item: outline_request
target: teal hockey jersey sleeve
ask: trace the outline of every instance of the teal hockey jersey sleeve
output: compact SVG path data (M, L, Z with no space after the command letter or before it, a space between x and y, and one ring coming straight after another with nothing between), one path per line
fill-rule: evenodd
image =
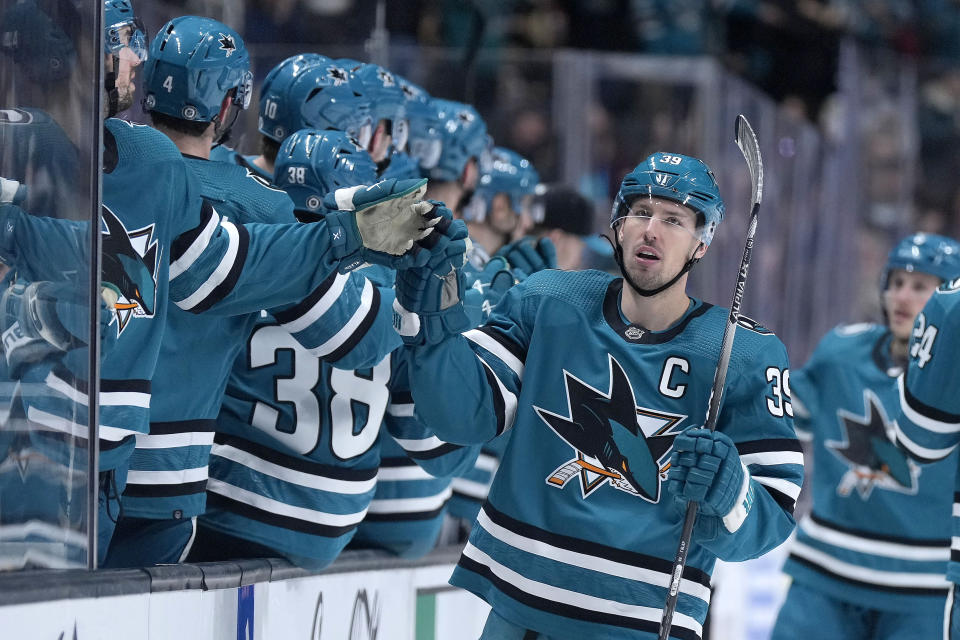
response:
M413 347L409 367L413 395L419 417L444 441L462 444L476 444L485 442L512 428L522 381L525 356L530 334L523 317L524 300L523 295L524 287L522 283L507 291L485 325L444 341L438 345Z
M391 380L391 394L385 417L385 425L389 434L403 450L406 455L425 471L435 478L449 478L462 475L471 469L480 452L480 445L465 446L447 442L437 437L433 431L426 426L418 416L410 388L407 360L411 355L408 351L398 350L394 359L394 374Z
M960 387L960 368L957 363L960 352L960 281L954 281L953 286L938 290L931 298L915 322L911 346L909 367L898 379L901 414L896 424L898 444L919 462L932 462L947 457L960 441L960 396L957 392Z
M364 276L361 270L343 274L335 272L329 276L301 302L271 312L274 318L311 354L341 369L356 369L375 366L389 353L402 346L402 341L393 327L392 310L394 295L392 287L378 286Z
M14 204L0 206L0 261L18 270L21 276L30 281L51 280L62 280L63 273L75 271L80 265L86 264L90 246L89 224L85 222L46 217L34 216Z
M785 541L795 527L793 512L803 479L803 455L793 427L793 411L790 393L789 366L785 347L775 335L738 327L727 379L728 383L716 428L731 438L736 444L745 473L739 506L725 517L699 515L694 535L694 540L724 561L742 561L760 556Z

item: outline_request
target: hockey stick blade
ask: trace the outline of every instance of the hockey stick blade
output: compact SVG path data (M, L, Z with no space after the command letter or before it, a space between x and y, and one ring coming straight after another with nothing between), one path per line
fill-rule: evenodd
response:
M733 299L724 333L708 406L707 417L704 427L712 431L716 428L734 338L751 258L763 185L763 167L757 139L747 119L740 113L735 122L735 141L743 155L750 171L752 191L752 203L745 245ZM688 501L680 540L671 571L667 597L663 611L658 640L668 640L678 600L683 572L691 543L693 529L698 510L698 502Z
M751 179L752 204L756 207L761 201L763 186L763 171L762 160L757 139L753 129L744 115L740 113L735 120L735 142L740 149L748 166Z

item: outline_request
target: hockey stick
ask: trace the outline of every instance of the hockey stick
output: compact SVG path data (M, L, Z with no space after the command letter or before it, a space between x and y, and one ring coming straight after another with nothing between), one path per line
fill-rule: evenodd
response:
M752 196L752 205L746 240L735 291L723 337L722 345L713 383L705 428L715 431L731 353L753 247L763 186L763 166L756 136L746 118L742 114L737 117L735 124L735 141L744 156L751 176ZM698 502L690 501L687 506L682 532L672 569L668 596L664 607L658 640L668 640L678 599L682 574L685 567L694 525L698 510Z

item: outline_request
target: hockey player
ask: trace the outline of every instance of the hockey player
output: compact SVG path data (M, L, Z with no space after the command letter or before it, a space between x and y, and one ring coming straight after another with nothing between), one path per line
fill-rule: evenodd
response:
M898 406L896 380L906 364L914 320L937 286L960 275L960 244L941 236L917 234L902 239L890 252L882 278L885 325L861 324L840 326L825 336L804 368L794 371L790 381L798 433L809 442L812 468L812 513L801 521L784 570L794 579L773 633L773 639L806 638L815 633L819 637L869 640L902 637L933 638L940 633L948 584L945 577L950 545L950 494L942 489L951 482L957 459L922 468L896 447L892 439Z
M375 289L388 309L393 298L391 274L381 269L364 269L336 279L305 314L295 309L272 315L262 314L235 365L219 417L208 486L209 510L199 518L198 539L189 559L214 560L281 555L300 566L319 570L328 565L357 531L359 521L383 515L385 501L372 498L381 476L396 477L402 470L383 462L380 451L386 441L403 443L429 472L448 475L473 462L477 449L440 443L417 422L408 392L403 351L381 357L401 345L389 315L364 322L331 353L310 353L289 335L312 314L331 327L356 325L356 312L346 291L363 272L380 281ZM339 189L348 189L373 179L377 169L367 153L343 132L306 130L291 135L281 147L277 159L278 181L294 199L298 217L305 222L319 221L327 212L323 199ZM415 527L419 512L437 509L446 497L404 500L405 525ZM415 475L403 470L405 476L429 477L424 470ZM375 540L382 549L388 540Z
M386 183L342 202L357 210L329 216L326 224L302 229L289 226L275 232L234 225L202 202L178 149L156 130L110 118L105 122L103 185L103 281L114 285L118 298L116 316L117 346L102 360L100 390L101 507L116 500L117 489L122 490L134 434L147 432L150 384L165 323L168 298L184 309L199 312L215 307L223 314L250 310L250 283L263 284L270 290L258 296L265 307L293 302L339 268L348 269L367 261L417 260L407 252L415 239L429 233L423 205L413 205L415 184ZM10 203L0 207L4 233L0 239L0 256L37 280L60 277L61 271L88 262L88 225L31 216ZM25 381L47 390L24 398L24 409L35 430L30 435L50 441L51 455L66 455L63 440L83 443L87 433L87 393L86 362L74 365L32 369ZM128 0L105 0L105 32L106 104L117 110L133 95L132 70L141 60L127 51L131 42L144 43ZM265 263L268 248L286 255L310 255L307 266L281 259L271 271L269 281L255 275L256 265ZM18 47L34 34L29 23L5 34L4 42ZM101 557L113 530L106 512L100 519L99 543Z
M405 118L405 108L406 98L395 77L390 71L376 64L359 62L351 59L340 59L335 62L349 70L362 88L363 95L370 102L373 128L367 150L381 172L387 167L391 150L395 149L401 151L405 150L409 131Z
M956 338L960 333L960 278L944 285L934 293L916 319L911 340L909 365L897 382L899 392L900 414L895 424L898 444L919 462L930 463L950 457L956 459L956 449L960 439L960 370L957 366L958 346ZM947 574L950 586L947 598L942 638L960 640L960 611L956 594L960 580L960 560L957 556L956 541L960 531L960 474L955 463L952 484L939 487L945 497L949 495L949 486L953 486L953 500L951 524L952 542Z
M682 580L672 634L684 638L700 637L710 595L710 575L716 558L733 561L756 557L783 542L794 528L792 512L802 479L786 384L787 358L783 345L771 332L741 317L716 433L700 428L707 405L728 312L685 294L687 272L706 252L724 210L713 173L697 158L656 152L624 178L611 217L622 278L599 272L540 271L507 292L484 327L459 335L466 322L458 296L462 291L453 260L443 268L410 270L397 279L396 323L413 354L409 371L418 415L446 441L479 443L511 430L511 442L450 583L484 598L493 607L481 638L655 638L687 502L695 499L701 507Z
M123 497L124 517L118 525L105 565L130 566L175 562L184 557L193 533L195 517L204 510L208 459L216 417L232 362L248 337L259 310L223 319L171 309L155 376L150 434L138 436L137 450L131 459L127 488ZM144 73L145 106L155 126L169 136L184 154L188 166L199 179L201 195L223 215L240 223L294 223L293 203L282 190L269 187L247 169L231 164L208 161L211 144L227 135L238 111L248 106L251 87L248 55L241 37L226 25L206 18L186 16L165 24L151 46L151 56ZM363 297L368 286L362 276L356 276L341 292L341 308L350 311L339 325L333 319L305 320L293 336L308 350L328 357L337 351L337 338L347 343L354 339L344 324L356 316L365 318L354 330L359 337L378 315L389 325L390 304L382 305L378 296ZM184 385L194 367L183 359L184 352L209 367L203 380ZM394 348L381 340L373 340L382 350L372 352L374 364ZM329 286L330 277L312 292L304 291L302 298L313 299Z
M261 88L259 108L260 155L242 156L231 149L218 146L211 155L212 159L241 164L272 182L274 175L274 163L278 149L287 136L303 128L330 129L344 131L366 148L372 137L372 119L369 100L363 93L363 87L354 74L326 56L306 52L287 58L269 72Z
M431 97L426 110L410 113L410 154L417 160L423 176L429 179L427 198L447 203L456 217L462 217L463 208L473 195L480 176L480 167L486 163L490 142L485 122L472 106L462 103Z

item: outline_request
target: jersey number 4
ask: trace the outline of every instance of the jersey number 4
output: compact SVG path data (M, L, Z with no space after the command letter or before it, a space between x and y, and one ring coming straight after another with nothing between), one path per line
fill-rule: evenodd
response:
M276 403L292 405L294 419L291 429L282 427L279 420L280 413L277 407L263 402L256 402L251 422L256 427L266 432L290 449L304 455L314 450L320 440L323 421L321 402L329 403L330 448L337 458L346 460L364 454L376 441L389 399L388 383L391 371L390 356L365 373L324 367L320 360L301 347L288 332L277 326L264 326L256 331L249 341L248 364L251 369L277 364L278 351L291 351L293 376L275 376L274 381L274 396ZM325 370L330 373L326 385L321 378Z
M915 326L913 330L913 341L910 348L910 356L917 361L917 366L922 369L932 357L932 351L934 342L938 332L938 328L932 324L927 324L926 318L924 313L920 313L917 318Z

